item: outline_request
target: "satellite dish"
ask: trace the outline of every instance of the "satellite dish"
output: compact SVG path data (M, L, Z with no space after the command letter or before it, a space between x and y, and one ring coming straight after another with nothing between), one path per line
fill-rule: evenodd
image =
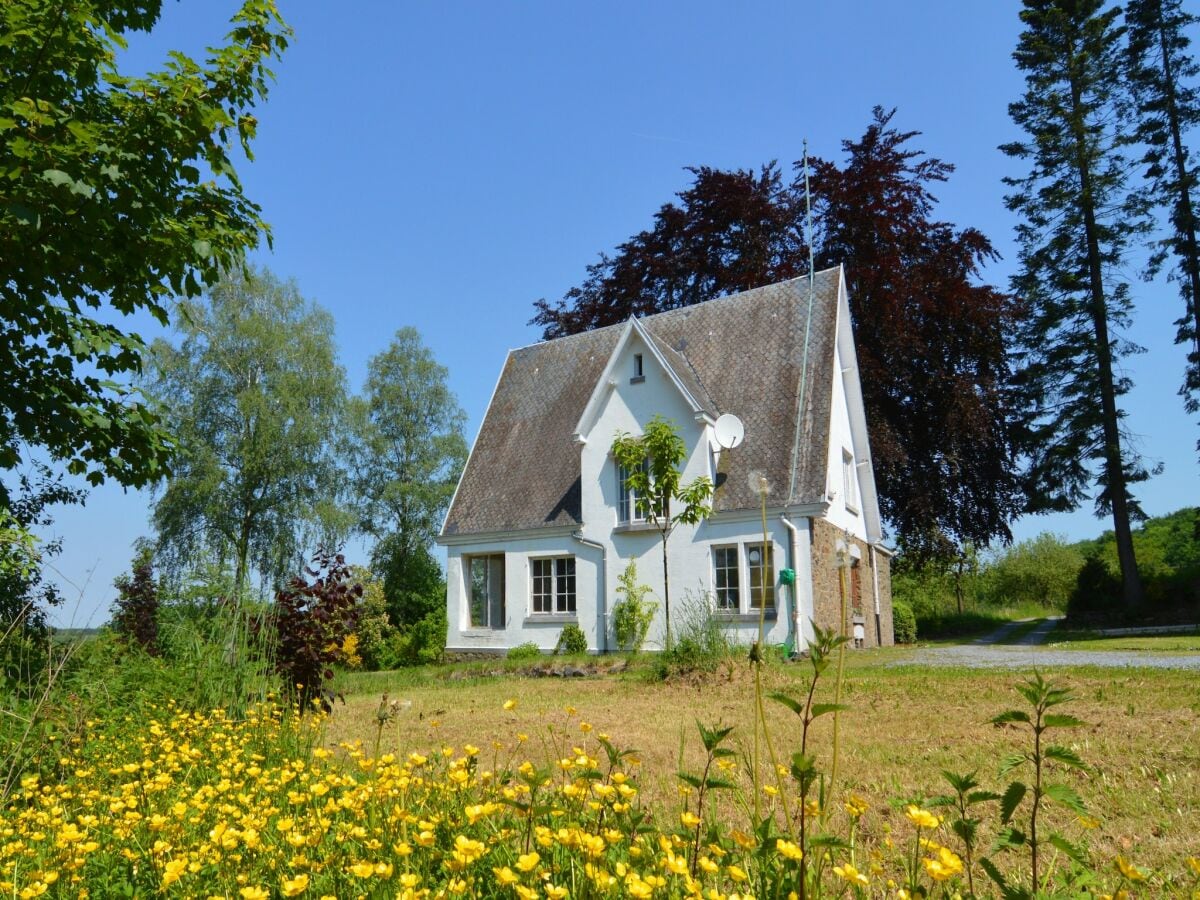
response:
M734 449L742 443L744 436L744 426L740 419L735 415L727 413L722 415L716 420L714 428L716 442L722 449Z

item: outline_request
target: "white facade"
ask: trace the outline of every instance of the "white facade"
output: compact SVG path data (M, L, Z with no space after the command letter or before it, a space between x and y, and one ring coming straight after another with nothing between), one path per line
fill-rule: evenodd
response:
M687 448L681 484L703 475L716 480L721 453L738 453L716 446L713 419L638 322L629 320L575 428L579 459L581 524L500 533L444 534L439 540L448 548L448 652L501 652L529 641L546 651L553 649L566 623L580 626L593 653L617 650L611 617L619 575L635 560L639 583L650 586L659 610L646 642L647 649L662 648L665 638L662 540L655 525L623 520L619 475L610 451L617 434L638 434L656 414L674 423ZM811 520L823 518L842 531L872 545L879 540L876 503L845 291L840 285L828 429L826 495L821 501L789 506L779 505L787 485L770 485L766 524L770 571L764 576L762 567L763 519L758 509L720 511L697 526L678 525L667 540L672 631L677 636L701 606L713 610L733 638L746 645L756 639L764 583L767 600L766 643L804 648L812 637L813 592ZM795 585L780 585L779 574L784 567L795 571Z

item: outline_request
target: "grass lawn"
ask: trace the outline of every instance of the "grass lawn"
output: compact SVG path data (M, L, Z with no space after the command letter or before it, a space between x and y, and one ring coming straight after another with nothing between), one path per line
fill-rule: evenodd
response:
M1143 635L1105 636L1086 631L1075 632L1057 631L1052 633L1047 645L1057 649L1074 650L1145 651L1168 652L1200 652L1200 630L1189 634Z
M712 676L661 683L638 665L619 675L570 679L483 674L503 663L464 670L474 675L448 680L449 669L354 675L342 680L348 701L335 707L325 739L329 745L359 738L370 751L376 736L375 714L381 691L411 703L382 733L382 749L405 752L471 743L483 748L480 763L495 768L524 760L552 760L595 737L580 731L582 721L609 735L617 746L636 748L643 763L642 792L670 817L679 811L677 769L697 767L702 756L695 723L732 725L747 756L753 737L753 675L747 663L736 661ZM1092 768L1090 774L1054 776L1075 786L1101 825L1086 831L1071 815L1057 811L1050 817L1072 839L1085 839L1102 859L1122 854L1141 864L1180 872L1185 857L1200 855L1196 810L1200 808L1200 699L1194 671L1077 668L1052 672L1052 679L1072 689L1078 699L1063 710L1088 722L1086 727L1057 733L1053 739L1074 749ZM881 833L884 824L903 830L903 803L945 793L941 770L978 771L983 786L1000 792L1008 782L996 776L1003 757L1028 748L1024 734L987 724L991 716L1024 703L1012 687L1025 676L1014 672L904 666L906 650L849 652L842 698L853 708L842 716L841 781L873 805L867 823ZM780 704L767 702L774 747L783 763L799 748L798 720ZM765 668L766 690L801 691L811 667L803 663ZM823 770L828 772L833 718L818 720L812 736ZM832 701L833 684L831 666L818 700ZM745 815L731 803L724 813L745 829ZM519 701L513 712L501 708L510 697ZM516 744L518 733L529 735L526 743Z

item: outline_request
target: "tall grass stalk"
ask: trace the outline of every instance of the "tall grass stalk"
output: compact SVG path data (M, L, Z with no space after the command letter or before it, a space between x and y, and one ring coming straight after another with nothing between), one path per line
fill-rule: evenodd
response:
M847 632L847 614L845 572L849 549L849 535L847 535L846 555L839 554L838 562L840 607L838 635L842 640L838 647L838 659L835 680L835 693L834 700L835 708L833 718L832 758L829 782L829 794L833 794L838 774L840 750L840 712L846 644L849 639Z

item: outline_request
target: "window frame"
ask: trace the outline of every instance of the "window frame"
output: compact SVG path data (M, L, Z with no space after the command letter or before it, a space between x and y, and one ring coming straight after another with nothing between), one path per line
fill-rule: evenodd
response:
M577 615L578 594L577 589L577 568L575 555L558 555L529 557L530 617L573 617ZM545 589L539 590L539 581L548 582L548 593ZM538 572L542 566L549 566L549 572ZM540 609L538 605L549 605L547 609Z
M764 569L769 561L769 579L765 591L768 601L765 609L768 616L776 615L779 601L777 584L778 568L777 558L779 549L774 541L769 540L765 543L760 539L716 542L710 545L710 574L714 610L718 615L731 616L757 616L759 612L759 603L764 591L762 583ZM729 602L727 592L731 589L726 576L725 586L721 586L720 571L736 573L737 584L732 587L736 591L737 601L735 605ZM756 565L750 559L751 551L766 547L763 563ZM735 568L729 567L727 555L731 552L735 554ZM721 556L726 556L723 566Z
M463 559L467 618L467 629L472 630L505 630L507 621L506 559L504 553L479 553L465 555ZM485 578L487 595L483 603L484 621L480 622L476 620L475 613L477 608L475 567L477 563L483 563L486 567ZM499 585L498 594L493 593L497 572ZM494 611L498 611L497 621L492 619Z
M853 453L848 448L842 448L842 455L843 495L845 508L852 513L858 513L860 506L856 466Z
M738 543L714 544L712 548L713 580L713 592L716 603L716 609L721 612L741 613L741 549ZM732 566L730 566L727 554L733 554ZM722 584L722 573L726 573ZM732 575L732 584L730 584L730 575ZM729 596L732 592L732 603ZM726 557L722 561L721 556Z
M638 509L636 493L628 485L628 470L615 460L613 461L616 477L616 488L617 496L616 513L618 526L640 525L649 523L650 519L640 513ZM649 472L650 468L650 460L646 458L643 462L643 469ZM660 512L659 518L666 517Z

